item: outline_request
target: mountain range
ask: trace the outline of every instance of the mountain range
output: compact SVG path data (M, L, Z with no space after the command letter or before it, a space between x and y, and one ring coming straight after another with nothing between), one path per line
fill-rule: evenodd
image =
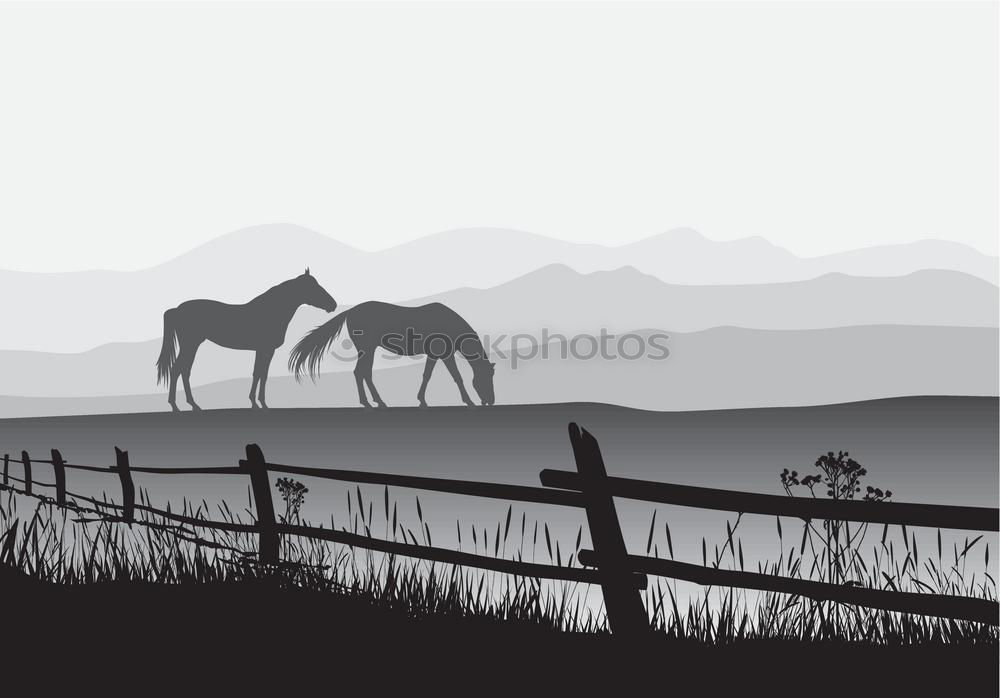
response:
M602 328L619 333L642 327L655 327L676 332L692 332L723 326L776 330L795 330L883 324L939 326L997 327L1000 295L996 286L974 277L953 271L925 270L898 277L858 277L835 273L804 281L769 284L725 285L673 285L631 267L605 272L579 273L564 265L551 265L490 289L459 289L416 301L439 300L449 305L483 332L512 334L538 332L543 328L562 333L596 333Z
M999 290L997 286L997 259L958 244L930 241L802 259L759 238L715 243L686 228L618 247L570 243L515 231L472 229L437 234L382 251L367 253L301 227L273 225L251 228L226 235L156 267L132 272L99 271L45 274L0 271L4 336L0 359L0 413L14 414L163 409L165 388L156 385L154 363L159 352L163 310L196 296L241 303L307 267L340 302L339 312L371 297L414 305L441 301L461 313L490 346L498 365L498 391L505 401L597 400L638 407L675 409L800 404L919 394L997 395ZM269 396L273 405L354 404L352 347L345 337L335 346L343 360L326 359L321 390L296 385L286 372L287 355L296 340L331 315L306 305L297 312L272 363ZM588 361L566 356L547 361L523 360L513 369L511 352L578 336L584 354L597 334L651 333L668 336L669 360ZM191 377L208 406L243 406L254 355L204 344ZM409 404L419 370L412 360L378 356L376 365L395 404ZM454 385L438 376L438 401L451 402Z
M156 267L135 271L94 271L59 273L0 271L0 316L6 329L3 346L8 349L74 353L114 342L142 342L162 333L162 311L190 298L210 298L241 304L308 266L323 285L345 306L369 299L400 301L448 294L457 297L488 289L537 272L554 277L570 270L584 274L627 269L629 283L641 288L657 280L675 286L756 286L808 281L831 274L871 277L897 277L928 269L951 271L972 279L954 283L971 287L976 278L995 287L998 281L998 259L954 242L928 241L872 248L803 259L758 237L722 242L712 241L689 229L680 229L616 247L568 242L517 231L479 228L438 233L387 249L368 253L319 233L293 225L264 225L229 233ZM941 308L932 324L966 325L964 309L954 306ZM631 297L624 291L607 295L607 303L628 303ZM746 326L753 324L738 318L725 323ZM633 326L659 326L663 324L648 320ZM934 304L932 289L922 298ZM900 317L883 321L913 322Z
M927 270L900 277L872 278L831 274L807 281L757 285L691 286L668 284L633 268L582 274L562 265L551 265L488 290L460 289L407 302L414 305L437 301L448 304L466 318L487 343L508 349L512 341L523 347L552 335L592 337L603 332L620 335L642 328L657 328L668 334L700 332L718 327L800 331L855 326L901 326L995 328L1000 310L1000 294L992 284L958 272ZM0 350L0 362L4 375L1 394L28 396L83 396L137 394L157 391L153 366L161 345L159 337L144 342L107 344L85 352L73 353ZM199 351L192 378L196 385L249 376L254 354L223 349L207 341ZM290 324L285 345L275 354L270 375L286 375L287 354L297 339L330 316L314 308L302 308ZM324 371L351 370L352 362L331 360L325 362ZM353 356L353 349L345 335L336 349L346 358ZM391 359L380 359L380 364L395 365Z

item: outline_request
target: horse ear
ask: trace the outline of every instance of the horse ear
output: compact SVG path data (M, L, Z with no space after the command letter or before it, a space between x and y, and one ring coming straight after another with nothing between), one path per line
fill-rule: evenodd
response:
M310 275L310 271L309 267L306 267L305 271L305 275L308 276Z

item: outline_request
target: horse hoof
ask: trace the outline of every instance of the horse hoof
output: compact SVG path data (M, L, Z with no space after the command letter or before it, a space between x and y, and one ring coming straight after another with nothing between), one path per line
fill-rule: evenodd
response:
M265 403L261 402L260 407L263 409L269 409L267 405Z
M422 401L418 403L418 408L424 409L428 408L428 406L426 402Z
M380 409L384 409L388 406L384 403L377 403L377 408Z
M171 411L174 412L180 412L180 410L177 406L176 404L172 404L171 402Z
M195 404L191 404L191 410L194 411L201 411L202 409L201 407Z
M258 405L254 402L251 402L251 409L258 409Z

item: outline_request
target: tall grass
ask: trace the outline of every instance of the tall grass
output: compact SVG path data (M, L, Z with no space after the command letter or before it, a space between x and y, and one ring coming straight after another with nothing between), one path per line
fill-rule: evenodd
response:
M280 586L336 593L413 617L454 616L540 625L555 630L575 632L604 632L605 620L587 611L578 584L511 576L380 553L297 536L282 536L280 565L264 566L257 563L257 534L188 528L137 507L134 525L108 519L100 504L62 509L49 500L29 498L8 490L0 504L0 562L38 581L67 585L124 582L177 584L236 583L265 579ZM431 532L418 502L419 536L400 522L394 502L390 513L387 488L385 492L386 530L394 540L431 545ZM235 523L254 523L250 509L235 513L224 501L212 512L205 501L196 506L185 499L177 514L192 517ZM351 526L342 529L372 535L373 502L365 503L359 488L355 498L349 498ZM501 555L511 543L509 510L503 538L490 542L487 530L473 533L476 553ZM141 492L140 504L151 507L147 493ZM524 524L522 519L520 549L525 550ZM32 507L23 515L18 509Z
M180 584L237 583L265 578L280 585L329 592L419 618L454 616L537 625L565 632L607 633L599 588L583 584L526 578L395 556L294 536L282 536L281 565L264 568L256 562L257 534L185 528L139 508L135 525L109 520L99 504L66 509L7 491L0 503L0 562L38 580L67 585L119 582ZM999 635L993 626L867 609L785 595L724 588L705 588L681 603L677 581L654 578L643 594L653 627L671 637L716 644L748 639L861 642L882 645L940 643L997 645ZM902 545L896 546L897 535L885 526L870 555L861 555L862 531L855 532L850 553L825 546L826 534L805 522L800 540L786 544L780 518L776 527L780 553L777 561L757 564L758 572L826 582L836 573L838 582L877 588L955 594L996 600L996 582L990 571L989 546L977 537L945 553L939 532L936 547L928 557L919 558L915 536L902 529ZM516 516L512 508L492 527L456 525L458 547L484 555L575 566L582 541L582 527L568 547L554 537L546 524ZM386 488L378 503L358 490L348 495L346 531L431 546L432 532L417 498L417 520L411 528L402 522ZM708 541L702 540L703 564L744 570L739 517L726 522L726 533L710 557ZM197 505L185 499L178 514L233 523L253 523L251 508L236 513L224 501L212 510L204 501ZM673 559L673 542L668 522L657 528L654 510L647 540L647 553L660 557L661 547ZM298 518L298 511L286 508L283 518ZM149 507L149 496L143 491L140 502ZM980 570L972 555L985 564Z
M862 642L879 645L944 644L998 644L998 628L987 624L887 611L778 593L729 588L707 588L682 609L678 607L677 581L658 578L647 592L653 625L670 636L717 643L741 639ZM776 562L760 562L754 571L764 574L870 588L976 597L996 601L996 581L990 571L990 553L981 536L966 540L960 551L956 544L951 559L945 559L940 529L937 533L936 555L919 559L915 534L904 526L897 527L904 543L902 552L896 547L889 526L882 527L880 540L872 545L871 556L862 555L861 544L868 526L858 527L849 556L811 522L802 523L802 537L797 543L786 545L780 517L775 520L780 553ZM717 568L745 570L744 553L738 534L742 515L726 522L726 535L710 556L706 540L702 540L703 564ZM646 551L660 557L654 514ZM665 522L662 535L669 558L674 559L669 524ZM974 571L973 553L982 555L982 570ZM830 560L839 556L849 558L846 565ZM920 567L926 572L921 580Z

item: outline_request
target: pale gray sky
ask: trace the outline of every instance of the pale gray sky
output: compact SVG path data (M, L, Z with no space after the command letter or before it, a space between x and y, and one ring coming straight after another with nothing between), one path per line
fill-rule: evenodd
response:
M701 4L388 4L3 4L0 10L0 267L26 270L129 269L152 265L233 229L268 222L297 222L364 249L381 248L436 231L467 226L511 227L572 240L616 243L687 225L716 240L760 235L802 256L922 238L955 239L996 255L998 246L998 11L996 3Z

